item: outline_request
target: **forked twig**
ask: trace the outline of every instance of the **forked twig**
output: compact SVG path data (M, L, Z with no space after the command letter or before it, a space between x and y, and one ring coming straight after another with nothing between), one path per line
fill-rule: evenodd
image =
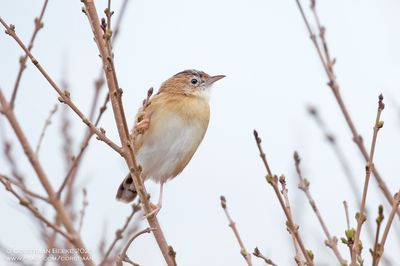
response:
M124 261L130 264L135 266L139 266L139 265L133 262L126 254L130 246L137 237L145 233L150 233L153 229L149 227L138 232L130 238L126 245L125 246L122 251L119 255L117 260L116 263L117 266L123 266L122 261Z
M348 126L351 132L353 140L367 163L370 160L368 152L364 144L362 137L357 130L341 95L340 90L333 67L336 61L337 60L331 58L331 57L325 36L326 29L321 24L316 11L316 0L311 0L311 8L318 27L320 41L322 42L322 49L317 40L316 34L312 30L309 21L299 0L295 0L310 37L319 57L325 72L329 80L328 84L336 100ZM379 186L385 197L392 206L393 204L393 196L383 179L375 167L373 167L372 172ZM396 212L400 217L400 211Z
M239 244L240 248L240 252L243 257L245 260L248 266L252 266L251 254L248 252L247 251L239 233L239 232L234 221L231 217L228 210L226 200L224 196L220 196L221 207L222 207L228 220L229 224L229 226L232 230Z
M343 258L340 253L337 246L337 238L334 236L332 237L324 220L319 210L313 197L312 196L309 188L310 184L308 180L304 178L300 166L300 158L297 152L295 150L294 155L295 166L297 174L300 180L298 186L305 194L313 210L316 215L321 226L327 239L325 242L326 245L331 248L341 265L348 264Z
M25 207L32 213L34 214L34 216L56 232L60 234L68 240L72 242L73 238L69 233L65 232L60 228L52 223L39 212L38 208L34 206L30 200L20 195L13 189L11 184L10 179L3 175L0 175L0 181L3 185L7 191L8 191L18 199L20 204Z
M254 135L257 146L263 163L268 173L266 178L268 183L272 186L277 197L281 207L284 212L287 219L287 226L291 231L293 233L306 261L308 266L314 265L309 253L308 253L298 232L298 226L294 222L291 215L286 207L283 199L279 191L278 184L278 179L276 175L273 175L268 163L266 156L261 145L261 139L258 134L256 130L253 131Z
M116 230L114 239L108 248L100 264L98 265L106 265L107 261L107 260L116 244L119 240L123 238L123 235L126 230L127 229L129 224L133 217L137 212L141 210L141 208L139 204L132 204L132 210L130 214L126 219L125 223L124 224L121 228Z
M253 254L254 256L262 259L266 264L274 266L277 266L277 264L276 264L270 259L263 255L258 248L257 246L254 250Z

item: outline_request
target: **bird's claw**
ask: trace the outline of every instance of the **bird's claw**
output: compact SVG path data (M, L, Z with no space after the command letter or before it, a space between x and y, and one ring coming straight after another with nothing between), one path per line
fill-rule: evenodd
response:
M150 202L150 206L152 210L149 213L145 214L143 218L146 219L153 216L156 216L161 209L162 205L160 204L162 203L154 204Z
M150 119L148 118L144 118L134 126L134 130L137 132L141 133L141 134L146 130L149 128L150 124Z

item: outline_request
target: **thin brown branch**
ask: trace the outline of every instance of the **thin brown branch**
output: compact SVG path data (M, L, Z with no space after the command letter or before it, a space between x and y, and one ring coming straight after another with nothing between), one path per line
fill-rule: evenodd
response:
M295 165L297 174L300 180L298 186L305 194L309 202L309 203L317 217L327 239L325 242L326 245L331 248L341 265L347 264L340 253L337 246L337 238L334 236L332 237L326 224L314 199L311 194L310 189L310 184L308 180L304 178L300 166L300 158L297 152L295 150L294 156Z
M6 33L12 37L25 52L31 60L32 62L41 73L60 96L59 101L68 105L82 120L98 137L98 138L104 142L114 150L121 154L122 152L119 146L117 145L107 137L104 132L94 126L89 120L72 101L70 95L69 91L62 91L58 85L54 81L40 64L38 61L26 47L22 42L18 36L15 31L15 25L8 25L0 16L0 22L6 29Z
M55 104L52 110L50 111L48 116L46 120L45 121L44 125L39 138L35 151L36 156L38 156L42 141L43 141L46 130L50 125L51 124L51 120L53 116L57 111L58 109L58 104Z
M32 191L26 187L25 183L22 183L17 180L13 180L13 179L7 177L9 182L16 186L26 194L26 195L43 201L49 203L49 199L48 198L38 194Z
M41 221L47 226L51 228L56 232L60 234L64 237L69 241L73 241L73 237L68 233L65 232L60 228L52 223L39 212L38 208L33 205L31 201L27 198L18 194L12 187L12 185L11 180L7 177L3 175L0 175L0 181L3 185L7 191L8 191L18 199L20 204L28 209L35 217Z
M349 213L347 201L343 201L343 202L345 213L346 220L347 230L350 229L350 224Z
M72 222L71 218L68 213L64 206L56 196L56 194L48 178L36 156L26 137L24 132L21 127L11 108L9 104L6 100L2 91L0 89L0 102L2 109L2 111L5 116L13 129L15 134L19 141L25 153L39 180L46 192L48 196L50 203L58 214L68 233L72 236L70 240L75 247L79 249L79 253L85 265L93 265L93 261L88 256L87 250L79 235L75 229Z
M73 179L77 172L77 169L84 155L84 153L88 145L91 138L94 134L93 131L89 130L86 134L82 142L81 141L80 149L79 153L75 156L65 177L60 187L57 192L57 196L60 197L63 190L70 179ZM109 98L108 93L107 95L102 106L96 119L94 126L97 127L101 119L101 118L107 107L107 103L109 102ZM102 130L104 129L99 129Z
M117 242L122 239L124 234L127 229L129 224L133 217L137 212L141 210L141 209L140 205L136 204L132 204L132 210L130 214L126 219L125 223L124 224L120 229L116 230L114 239L108 248L100 264L98 265L106 265L108 260L108 258L110 255Z
M229 224L229 226L232 230L239 244L240 248L240 252L243 257L248 265L250 266L252 265L251 254L248 252L247 251L239 233L239 232L234 221L231 217L228 210L226 200L224 196L220 196L221 206L223 209L228 220Z
M373 161L378 132L383 126L383 121L380 120L381 114L384 108L383 98L382 93L379 97L377 112L375 121L373 129L373 135L371 144L369 160L366 166L366 169L364 185L361 203L359 211L356 216L357 220L357 226L356 233L354 239L352 261L352 266L356 266L357 256L360 255L359 241L361 232L362 225L366 219L365 210L366 200L369 182L371 172L374 167Z
M282 188L280 192L283 196L285 204L285 208L287 209L289 214L293 220L293 216L291 210L288 194L288 190L286 186L286 183L285 176L281 175L279 179L279 183L280 183ZM296 263L300 266L304 265L305 263L298 244L295 237L294 232L290 227L286 227L289 232L295 249L295 259ZM298 226L296 224L296 230L298 230Z
M20 66L14 86L10 101L10 105L12 109L14 108L16 96L22 76L23 73L26 68L26 62L28 58L27 54L24 55L19 59ZM28 50L31 51L33 47L35 39L40 29L43 28L43 22L42 22L45 11L47 6L48 0L44 0L44 1L39 17L34 18L34 23L35 27L28 45Z
M87 192L86 188L83 188L83 192L82 209L80 211L80 218L79 223L78 232L81 232L82 227L84 218L85 216L86 209L88 205L87 194Z
M16 161L12 153L12 145L10 141L6 139L5 134L4 132L0 132L3 133L3 151L8 164L10 166L11 170L12 177L20 183L23 184L25 184L25 179L22 174L21 174Z
M399 208L400 200L400 191L398 191L395 196L394 199L393 206L392 204L392 209L389 215L388 220L385 227L381 240L378 246L377 256L376 261L376 265L378 265L380 260L382 257L384 251L384 247L390 230L394 217Z
M261 139L258 134L256 130L253 131L255 139L261 158L266 169L268 174L266 177L267 181L272 187L277 197L281 207L284 212L287 219L287 226L293 233L299 246L306 260L308 266L314 265L312 260L304 245L302 240L298 232L298 226L294 222L291 215L285 206L284 201L279 191L278 184L278 179L276 175L273 175L266 158L265 154L261 145Z
M384 218L383 211L383 207L381 204L378 209L378 216L376 219L377 227L375 237L374 245L373 249L370 249L371 254L373 259L372 265L375 266L379 265L378 264L378 261L380 245L379 240L381 225Z
M126 254L130 246L137 237L145 233L150 233L153 229L149 227L138 232L129 239L129 240L123 249L121 253L120 253L116 262L115 265L120 266L124 265L122 264L122 260L123 261L135 266L139 266L139 265L133 262Z
M276 264L270 259L263 255L258 248L257 246L254 250L253 254L254 256L262 259L266 264L274 266L277 266L277 264Z
M368 152L363 142L363 139L357 130L341 95L340 90L333 67L336 61L337 60L331 58L325 36L326 29L319 23L319 18L315 18L318 22L319 36L323 46L323 48L321 48L316 39L316 35L311 29L309 21L299 0L296 0L296 2L313 44L317 52L328 79L329 80L328 85L331 89L348 126L351 132L353 140L367 163L370 160ZM393 196L383 179L375 167L373 167L372 172L379 186L385 197L392 206L393 204ZM313 0L311 8L315 9L315 1ZM317 13L316 10L313 10L314 17ZM400 216L400 210L396 213Z
M109 43L111 38L110 34L104 34L101 27L99 17L93 0L84 0L83 2L85 6L84 12L87 16L94 35L95 39L102 61L110 96L111 103L113 108L114 118L117 126L118 132L122 146L122 154L130 171L134 183L146 214L150 213L152 209L149 201L148 194L142 180L141 173L137 163L133 149L133 144L130 137L123 106L121 98L122 94L122 89L119 87L112 54ZM169 265L175 265L174 261L169 251L170 249L155 215L148 215L146 217L151 228L154 228L153 234L168 266Z

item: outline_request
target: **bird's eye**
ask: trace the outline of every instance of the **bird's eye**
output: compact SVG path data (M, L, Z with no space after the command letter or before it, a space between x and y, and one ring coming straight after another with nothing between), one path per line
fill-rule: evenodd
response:
M192 80L191 78L191 82L194 86L195 85L198 83L198 80L194 78Z

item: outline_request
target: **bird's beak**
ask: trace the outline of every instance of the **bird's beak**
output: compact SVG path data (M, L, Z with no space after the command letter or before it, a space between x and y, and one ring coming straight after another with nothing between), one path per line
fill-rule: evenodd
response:
M210 86L211 85L215 82L227 76L223 75L215 75L217 76L213 76L209 77L205 83L206 83L206 86Z

